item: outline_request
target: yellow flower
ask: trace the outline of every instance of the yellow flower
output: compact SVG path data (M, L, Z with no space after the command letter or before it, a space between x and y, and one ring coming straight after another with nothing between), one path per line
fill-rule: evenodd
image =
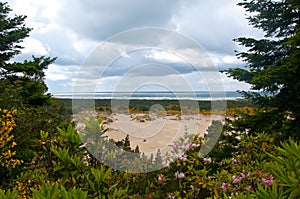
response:
M10 135L11 131L12 131L14 126L16 126L13 116L14 115L16 114L16 110L12 108L12 112L6 109L0 109L0 167L14 168L18 165L21 164L21 160L16 160L12 158L16 153L16 151L11 151L10 149L14 148L17 144L17 143L11 140L15 137L12 135Z
M17 145L16 142L12 142L11 146L12 148Z
M12 115L16 115L17 114L17 110L15 109L12 110Z

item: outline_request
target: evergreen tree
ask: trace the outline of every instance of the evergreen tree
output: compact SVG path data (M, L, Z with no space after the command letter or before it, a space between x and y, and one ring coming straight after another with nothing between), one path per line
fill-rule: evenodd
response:
M12 132L14 140L17 144L14 149L17 150L16 157L24 161L25 164L30 162L36 150L40 149L39 139L40 130L48 131L50 135L55 134L58 126L63 125L63 122L68 122L70 118L65 112L61 104L49 95L45 95L47 87L44 81L45 74L44 70L56 59L47 57L33 57L32 60L26 60L22 62L14 62L12 59L17 55L21 53L22 48L21 44L24 39L29 36L30 28L25 27L25 22L26 16L18 16L12 14L8 3L0 2L0 108L5 109L9 109L13 107L18 110L15 118L16 126ZM4 175L12 175L7 173Z
M140 153L139 146L137 145L134 151L134 153L138 153L139 154Z
M162 155L160 149L158 149L157 152L154 162L155 167L158 168L163 168L163 160Z
M244 37L235 39L239 44L247 48L248 52L238 52L237 56L245 61L246 65L245 69L237 68L233 68L225 71L230 77L251 84L253 92L243 92L244 96L254 102L258 111L253 115L246 114L232 123L232 130L237 132L246 131L250 133L257 132L278 133L278 137L299 137L300 125L300 66L300 35L299 31L300 11L300 1L296 0L245 0L237 5L244 7L249 14L248 19L251 25L264 31L266 36L262 39L246 38Z
M123 149L124 150L130 152L132 152L133 151L130 146L130 140L129 135L126 135L124 142Z
M0 2L0 87L1 91L0 98L1 105L12 106L16 106L21 104L38 105L47 104L50 97L43 94L47 91L47 87L44 82L44 71L56 58L42 57L33 57L33 60L21 62L10 62L12 58L13 58L21 52L22 46L19 44L28 36L31 29L26 27L24 23L25 23L26 16L18 16L10 17L11 10L7 3Z

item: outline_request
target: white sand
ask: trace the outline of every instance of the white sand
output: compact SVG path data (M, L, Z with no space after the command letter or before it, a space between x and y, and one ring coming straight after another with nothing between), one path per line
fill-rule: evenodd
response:
M159 148L163 154L170 149L169 145L170 145L179 137L183 136L186 131L190 134L195 134L204 135L208 128L213 120L222 120L225 118L220 115L202 115L204 114L179 116L175 115L161 116L154 115L136 114L128 115L130 114L113 114L104 122L103 127L109 129L105 132L107 136L117 141L124 139L128 133L131 143L131 147L134 148L138 145L141 152L143 152L146 154L155 153Z

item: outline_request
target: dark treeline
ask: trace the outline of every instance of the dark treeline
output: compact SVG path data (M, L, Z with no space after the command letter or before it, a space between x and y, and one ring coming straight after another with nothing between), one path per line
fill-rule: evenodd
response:
M198 104L198 112L203 110L207 111L211 111L212 103L211 101L202 101L180 100L147 100L143 99L137 100L139 99L127 100L119 100L113 99L115 100L105 99L96 99L94 102L96 111L105 112L112 112L112 105L116 110L123 111L129 111L127 110L142 112L146 112L150 110L150 108L156 105L159 105L166 110L181 111L182 107L182 103L187 109L189 109L188 105L191 104L190 108L194 108L194 104ZM248 107L252 107L253 105L251 101L243 99L239 99L237 100L220 101L219 100L220 104L225 104L227 109L234 108ZM57 99L63 104L64 104L69 114L72 114L72 103L77 99L71 100L73 99ZM80 100L83 105L85 100ZM223 109L224 109L224 105L218 109ZM217 100L215 104L219 104Z

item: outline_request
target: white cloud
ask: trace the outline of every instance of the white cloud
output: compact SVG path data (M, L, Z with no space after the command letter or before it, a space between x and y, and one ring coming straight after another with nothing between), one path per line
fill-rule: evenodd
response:
M229 67L240 67L244 64L234 56L234 50L241 49L232 39L241 36L250 36L261 37L261 32L253 29L248 25L243 8L235 6L240 0L199 1L167 0L141 1L137 0L121 1L117 0L105 1L90 0L88 1L70 0L58 1L60 0L44 1L28 0L24 1L18 0L8 1L14 13L28 16L26 24L34 29L24 43L25 48L20 59L27 58L32 54L37 55L45 55L58 58L55 64L50 66L46 73L47 83L51 91L71 90L72 82L83 62L98 45L110 36L133 28L154 27L165 28L176 31L189 37L203 47L202 57L193 48L184 45L185 40L177 40L173 38L154 38L152 34L129 38L125 41L116 42L111 44L123 58L116 62L114 70L110 70L108 76L104 77L103 84L108 89L121 75L132 67L146 62L141 57L158 62L175 64L170 66L177 70L182 77L188 78L191 84L199 85L203 80L194 76L192 69L187 67L187 61L196 66L202 66L201 70L205 68L210 69L214 63L217 67L212 70L225 69ZM131 54L126 54L126 49L134 49L133 45L138 41L144 41L144 46L154 41L161 44L169 49L147 51L139 57ZM235 81L222 74L221 78L224 82L224 88L231 90L249 88L249 85ZM165 73L165 79L180 88L175 74ZM105 62L105 57L98 56L96 52L95 58L100 57ZM114 52L106 52L108 57ZM144 75L140 74L142 79Z
M98 42L93 41L85 39L75 39L77 40L73 41L72 45L74 49L78 51L78 52L83 54L86 55L90 53L92 49L94 49L98 46Z
M64 67L54 64L50 64L52 65L49 65L47 70L45 71L46 77L46 81L50 81L65 80L71 81L71 78L77 75L78 67L76 66L72 66Z
M145 58L148 58L162 61L173 62L181 62L183 61L182 58L181 58L173 53L172 53L165 51L152 50L151 54L147 54L146 53Z
M59 80L67 80L68 78L66 75L62 74L54 74L56 73L46 71L47 79L48 80L56 81Z
M46 49L48 48L42 43L39 40L29 37L23 41L22 45L24 48L23 50L22 48L22 53L28 54L39 55L46 55L48 54L50 49Z
M223 61L223 62L227 64L231 64L237 62L238 60L236 56L224 56Z

